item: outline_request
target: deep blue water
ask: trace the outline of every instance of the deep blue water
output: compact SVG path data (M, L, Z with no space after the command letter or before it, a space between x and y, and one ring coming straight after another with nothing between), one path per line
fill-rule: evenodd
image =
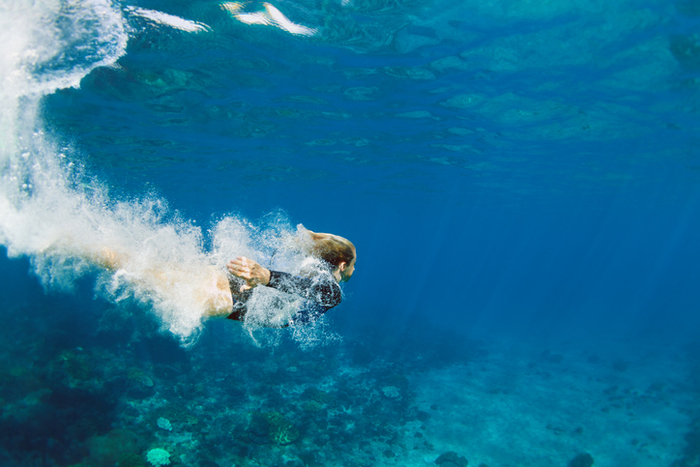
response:
M64 0L0 5L2 101L0 221L3 333L0 361L0 462L4 465L155 465L149 453L165 448L173 465L443 465L534 466L591 465L579 454L590 453L597 466L692 466L700 459L697 425L700 231L699 85L700 81L700 2L646 0L517 2L512 0L411 2L368 0L275 2L269 11L261 1L223 8L221 2ZM262 330L223 320L200 321L185 282L171 294L146 286L138 274L156 263L220 266L233 255L246 254L274 267L271 244L298 224L350 238L358 249L357 268L341 304L310 329ZM85 252L104 247L129 253L141 269L115 273L99 269ZM303 29L284 27L275 10ZM254 14L271 24L249 24Z

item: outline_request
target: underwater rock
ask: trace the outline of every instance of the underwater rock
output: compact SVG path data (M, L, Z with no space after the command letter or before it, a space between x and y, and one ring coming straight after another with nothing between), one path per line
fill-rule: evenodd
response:
M182 372L171 366L165 365L156 365L153 369L154 374L159 378L169 380L177 378Z
M132 386L127 389L126 394L128 398L136 400L140 400L145 399L154 395L156 391L153 386L146 386L140 383Z
M127 379L138 382L148 387L152 387L154 384L153 380L147 375L145 371L139 368L133 367L127 371Z
M72 383L71 386L76 386L83 382L88 382L93 378L94 374L90 362L89 356L70 350L65 350L60 353L58 357L48 365L48 372L51 378L56 381L67 380Z
M112 467L120 458L126 454L138 454L141 450L141 443L136 433L126 429L115 429L102 436L94 436L89 439L86 444L89 452L89 458L90 464L99 467Z
M13 365L8 368L3 368L0 372L0 393L7 399L21 398L28 394L42 389L46 390L40 373L35 370L33 371L26 367Z
M693 35L675 35L671 37L670 44L670 50L674 58L685 68L691 70L696 70L700 69L700 35L695 34Z
M391 398L399 398L401 397L400 392L398 388L394 386L386 386L382 388L382 392L386 397Z
M700 419L696 414L691 422L689 430L684 436L685 442L685 446L683 449L682 457L674 461L671 465L671 467L688 467L693 465L697 465L700 458Z
M133 453L122 453L119 457L117 464L120 467L147 467L146 462L142 459L140 455Z
M586 453L581 453L576 456L569 462L568 467L589 467L593 466L594 462L593 458L590 454Z
M150 415L151 418L157 426L167 431L172 431L174 427L173 424L176 424L178 429L188 426L197 425L199 421L186 407L176 403L172 403L154 410Z
M429 419L430 418L430 414L424 411L418 410L416 413L416 419L422 422L423 422Z
M261 438L278 445L287 445L292 443L298 439L300 435L295 426L281 414L277 412L258 413L253 414L247 433L259 439Z
M384 386L391 386L395 387L401 391L405 391L408 390L410 382L406 376L402 374L400 369L395 369L391 372L381 378L380 383Z
M317 413L323 410L324 406L318 402L313 400L309 401L305 401L301 406L304 411L308 413Z
M305 466L316 466L321 465L317 459L317 454L313 451L302 451L297 455L299 459L303 462Z
M310 401L314 401L321 405L321 406L325 406L333 402L335 398L335 395L325 391L315 388L312 387L305 389L301 396L302 399Z
M437 464L443 467L454 467L452 466L461 467L466 467L468 464L468 460L462 456L459 456L455 451L449 451L442 454L435 460L435 464Z

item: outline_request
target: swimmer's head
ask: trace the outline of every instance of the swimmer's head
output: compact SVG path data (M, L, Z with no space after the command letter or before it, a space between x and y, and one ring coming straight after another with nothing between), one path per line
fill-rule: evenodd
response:
M349 280L354 271L356 259L356 250L354 245L348 240L342 237L336 235L325 233L319 233L311 231L299 224L298 229L308 235L310 241L305 245L310 254L319 258L330 265L339 275L341 281L345 281Z

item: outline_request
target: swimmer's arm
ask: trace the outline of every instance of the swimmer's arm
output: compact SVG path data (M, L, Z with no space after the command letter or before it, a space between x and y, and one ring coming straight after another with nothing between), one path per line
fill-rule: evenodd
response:
M227 265L228 269L231 274L244 280L247 286L244 286L241 291L248 288L252 288L261 285L268 285L270 280L270 270L263 267L255 261L244 257L238 257Z
M327 308L332 308L340 303L342 296L339 286L332 276L324 276L314 279L302 278L286 273L268 270L252 260L243 257L239 257L228 264L228 268L230 273L245 280L249 288L261 285L269 286L286 293L295 294L307 299L314 301Z

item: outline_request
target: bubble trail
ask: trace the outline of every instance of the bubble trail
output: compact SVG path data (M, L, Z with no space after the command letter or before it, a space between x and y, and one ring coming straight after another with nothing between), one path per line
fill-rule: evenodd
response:
M97 67L113 65L125 53L130 27L124 15L135 14L131 9L121 10L108 0L39 0L29 3L10 0L0 4L0 155L0 243L6 247L10 257L30 257L35 272L47 288L71 290L76 278L88 273L98 273L97 289L114 301L133 298L157 315L163 327L187 343L194 341L213 302L223 307L230 298L227 286L223 293L218 286L225 275L225 263L234 256L245 255L269 266L273 261L292 272L303 263L303 255L294 248L297 233L283 213L271 213L257 225L234 216L226 216L214 223L206 239L201 229L168 208L167 201L153 196L135 200L114 200L104 184L91 178L73 164L70 151L62 149L57 138L45 131L37 109L42 98L60 89L79 86L81 79ZM280 298L258 291L246 327L251 333L263 326L273 326L280 318L270 311L270 306ZM310 331L296 340L319 341L319 336ZM151 16L173 22L175 17L155 14L149 10Z

